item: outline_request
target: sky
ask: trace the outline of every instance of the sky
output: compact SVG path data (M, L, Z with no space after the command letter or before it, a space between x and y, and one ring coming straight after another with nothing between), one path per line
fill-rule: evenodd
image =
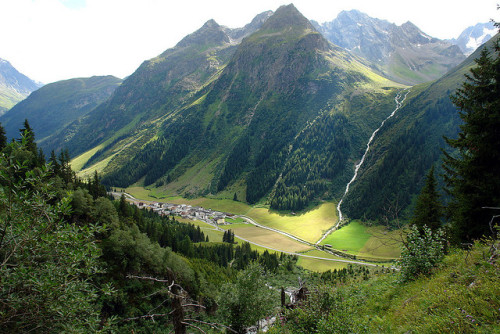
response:
M131 74L143 61L154 57L173 46L185 36L201 27L207 20L213 19L220 24L233 28L241 27L248 23L258 14L267 10L276 10L279 6L289 4L291 0L130 0L0 0L0 28L2 39L0 46L0 57L7 60L22 73L35 80L45 83L79 77L89 77L95 75L112 75L122 78ZM441 39L456 38L467 27L492 20L500 21L500 10L495 9L500 0L479 0L471 1L437 0L296 0L292 2L306 18L322 23L333 20L341 10L357 9L371 16L398 24L411 21L427 34Z

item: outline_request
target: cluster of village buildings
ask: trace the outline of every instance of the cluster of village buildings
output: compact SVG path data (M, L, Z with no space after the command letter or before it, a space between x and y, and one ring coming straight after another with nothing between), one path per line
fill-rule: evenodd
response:
M221 225L229 224L226 220L226 218L231 218L235 216L233 214L225 213L199 207L183 204L177 204L153 202L152 203L138 202L134 203L140 208L147 208L156 212L160 215L173 215L188 219L197 220L203 221L210 224Z

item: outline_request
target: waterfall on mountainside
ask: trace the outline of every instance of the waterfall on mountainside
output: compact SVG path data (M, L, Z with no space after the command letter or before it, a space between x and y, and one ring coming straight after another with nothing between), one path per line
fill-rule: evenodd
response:
M353 176L346 186L345 192L344 193L337 205L338 219L337 224L327 231L322 237L316 244L318 244L325 239L327 235L328 235L340 226L344 219L342 214L341 207L343 201L349 190L350 186L356 179L360 168L364 162L366 156L369 151L371 143L378 132L384 125L386 121L393 117L397 111L400 109L410 90L406 89L397 93L395 100L396 106L393 111L387 118L382 121L380 126L373 132L367 143L365 151L359 163L355 167L355 171Z

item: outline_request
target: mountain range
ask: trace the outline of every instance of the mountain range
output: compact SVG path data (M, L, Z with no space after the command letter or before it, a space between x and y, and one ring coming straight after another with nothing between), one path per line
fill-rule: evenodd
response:
M37 83L18 71L11 65L9 61L0 58L0 116L21 100L25 99L31 92L42 86L43 84Z
M479 23L474 26L469 27L463 31L457 39L450 40L450 42L459 46L463 53L468 56L473 52L480 46L485 43L496 35L499 30L495 27L493 22L486 23Z
M38 142L43 146L43 142L49 137L57 134L59 130L64 128L73 122L79 120L98 105L108 99L117 87L121 84L122 80L112 76L106 76L102 77L80 78L66 80L48 84L31 93L30 97L15 105L12 109L0 118L0 122L4 125L7 137L10 138L18 137L20 125L28 118L31 126L35 129Z
M154 188L157 194L192 196L211 196L265 204L276 210L303 210L321 200L339 199L372 134L395 108L395 96L414 84L404 104L379 132L356 181L345 199L344 208L350 218L380 219L391 206L407 211L423 183L425 173L433 164L439 165L442 136L453 136L458 132L459 116L448 97L460 83L466 70L472 66L474 53L467 60L456 45L430 37L409 22L399 26L367 16L357 11L343 12L331 23L320 24L307 20L292 4L260 15L243 28L229 29L211 20L157 57L144 62L134 73L123 81L110 77L70 80L43 87L0 118L9 135L19 128L21 119L29 118L44 151L68 148L74 157L73 167L81 171L81 176L97 170L103 174L103 182L113 186L143 185Z
M385 76L395 81L410 85L426 82L437 79L464 60L465 58L460 48L450 42L431 37L423 32L411 22L407 22L399 26L384 20L373 18L357 10L341 11L334 20L320 24L313 21L315 26L329 41L350 51L368 60L374 68Z

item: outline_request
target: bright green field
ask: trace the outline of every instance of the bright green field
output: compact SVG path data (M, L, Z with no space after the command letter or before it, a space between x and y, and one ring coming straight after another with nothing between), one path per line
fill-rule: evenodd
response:
M322 204L310 211L297 215L288 215L271 212L265 208L252 208L246 215L252 218L260 224L280 230L289 233L309 242L313 243L320 239L323 233L336 223L337 220L335 204L333 203L322 203Z
M400 246L399 235L400 231L387 231L383 226L367 227L363 225L358 221L352 221L352 222L329 235L321 244L330 244L335 249L359 256L373 259L388 260L400 257Z
M193 221L188 219L184 219L176 216L176 220L180 222L194 224L195 226L199 226L204 235L209 237L209 241L212 242L222 242L223 234L223 232L217 230L212 226L211 225L204 222L198 221Z
M323 240L322 245L329 244L335 249L344 251L357 252L364 246L371 236L370 234L366 232L366 227L356 221L354 221L344 226L330 234L328 237Z
M335 269L341 269L347 266L346 263L324 260L301 257L299 256L298 264L304 268L313 271L322 272ZM217 231L210 225L206 223L198 221L193 221L186 219L177 219L182 222L190 223L200 227L203 232L208 235L211 242L221 242L222 238L223 232ZM305 251L304 254L321 257L330 258L338 258L334 256L317 250ZM280 253L260 246L250 244L252 250L256 250L260 253L267 251L273 253ZM290 251L301 250L294 247L300 248L301 244L294 246L286 245L282 248L288 248ZM235 241L239 244L246 242L235 236ZM257 229L255 226L248 225L249 230ZM255 240L255 242L260 241L265 241L263 240ZM261 238L266 238L266 236L262 236ZM242 228L241 223L239 228ZM249 237L246 234L245 237Z
M302 267L309 270L319 272L323 272L328 270L341 269L347 267L348 263L334 261L324 260L304 257L300 257L297 264ZM316 256L326 258L341 259L333 255L316 250L312 250L303 253L303 254L312 256Z
M242 218L236 217L238 218L226 218L225 221L232 224L240 223L244 223L246 221Z
M244 225L240 224L231 229L237 236L267 247L280 251L289 252L302 252L311 249L311 247L307 245L270 230L265 229L248 224Z

